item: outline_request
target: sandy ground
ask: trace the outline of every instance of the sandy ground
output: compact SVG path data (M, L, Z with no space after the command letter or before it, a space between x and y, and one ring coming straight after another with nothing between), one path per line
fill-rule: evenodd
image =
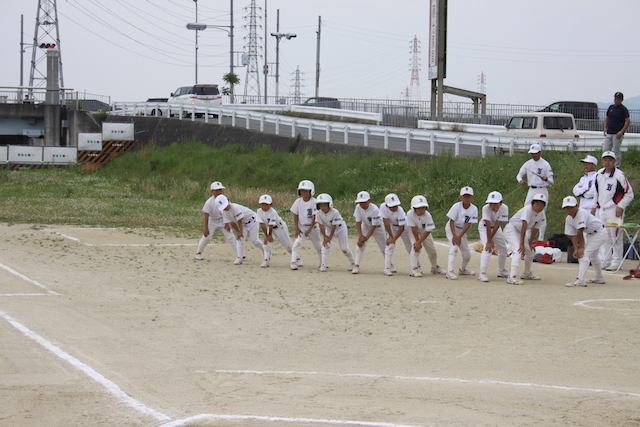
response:
M606 275L607 284L567 289L564 283L575 279L577 264L537 265L534 269L544 280L511 287L496 277L496 258L490 263L491 283L482 283L468 276L452 282L440 276L408 277L408 254L399 249L394 262L401 272L391 278L382 275L382 255L370 244L359 276L346 273L347 261L337 249L331 255L330 272L319 273L309 245L302 252L307 265L299 271L288 270L288 256L277 243L270 269L260 269L261 253L248 246L246 264L234 267L230 246L219 241L206 247L204 262L193 260L196 240L176 239L149 230L93 229L0 224L0 426L328 426L332 425L401 426L524 426L573 425L640 426L640 280L622 281L623 272ZM439 264L446 264L447 247L439 246ZM470 268L478 270L479 255L474 252ZM636 267L638 261L626 261L625 270Z

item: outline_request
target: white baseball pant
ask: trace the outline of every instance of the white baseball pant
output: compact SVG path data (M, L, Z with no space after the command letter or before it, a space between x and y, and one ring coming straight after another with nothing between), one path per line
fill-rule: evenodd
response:
M505 267L508 250L503 230L500 228L496 232L492 239L495 246L498 250L498 265L499 271L505 270ZM487 268L492 254L483 249L480 262L480 272L485 273L487 272ZM487 227L481 227L479 232L480 238L484 248L486 248L487 242Z

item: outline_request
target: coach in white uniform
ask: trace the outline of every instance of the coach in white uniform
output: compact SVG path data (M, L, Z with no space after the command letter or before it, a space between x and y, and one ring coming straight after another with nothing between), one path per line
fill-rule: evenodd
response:
M541 157L541 148L540 144L532 144L528 152L530 155L531 159L524 163L520 169L516 177L520 185L529 185L529 190L526 197L525 206L529 206L535 194L543 194L549 200L548 186L553 185L554 181L554 174L550 165L546 160ZM546 229L546 221L539 230L539 239L544 241L544 236ZM526 182L524 179L526 176Z

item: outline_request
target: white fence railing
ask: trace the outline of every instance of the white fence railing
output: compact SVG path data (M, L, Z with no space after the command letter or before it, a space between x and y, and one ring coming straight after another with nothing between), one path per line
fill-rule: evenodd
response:
M603 136L586 136L575 139L523 138L503 137L492 135L436 130L413 129L326 121L298 118L261 111L256 111L229 106L219 107L206 107L159 103L115 103L112 115L141 116L162 115L175 114L181 120L188 115L193 122L197 115L202 115L206 123L210 122L210 116L217 116L216 122L221 125L224 117L230 117L232 126L241 126L252 130L252 123L255 129L264 132L268 124L272 129L272 133L294 137L299 134L310 140L323 140L327 142L374 147L434 155L443 151L450 151L458 157L463 149L468 153L471 148L472 154L484 156L498 152L512 155L516 152L526 150L532 143L539 143L547 150L581 152L590 152L602 149ZM623 150L632 145L640 145L640 138L624 138Z

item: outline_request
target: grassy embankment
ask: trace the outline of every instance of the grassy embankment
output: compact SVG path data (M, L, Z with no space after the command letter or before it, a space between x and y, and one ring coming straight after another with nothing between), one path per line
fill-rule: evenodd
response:
M238 145L215 149L197 142L187 142L160 149L149 147L120 157L107 166L93 173L85 173L81 167L13 172L5 169L0 171L0 221L8 223L63 224L111 227L147 227L160 228L183 235L197 237L202 227L202 205L207 197L210 181L221 180L227 188L226 193L231 200L258 209L258 197L266 192L274 197L274 206L290 224L292 218L288 209L296 197L297 183L303 179L310 179L316 184L316 194L326 192L333 196L336 207L349 222L352 234L354 201L357 191L368 190L374 203L381 204L388 192L398 193L407 211L412 196L422 194L427 197L437 228L433 236L443 238L447 210L457 201L460 187L469 185L475 189L476 197L474 203L481 209L487 194L494 189L502 192L512 215L522 206L528 188L516 184L515 175L529 155L493 156L485 158L456 158L446 155L416 161L384 152L371 156L355 154L338 156L311 152L289 154L273 152L269 146L260 146L251 151ZM547 235L564 232L564 213L560 207L562 197L569 195L582 174L580 160L584 154L544 152L542 156L550 162L555 172L555 184L551 189ZM640 150L634 149L624 155L622 168L636 188L640 188ZM627 213L627 221L640 222L638 203L633 202ZM472 226L469 237L477 239L477 228Z

